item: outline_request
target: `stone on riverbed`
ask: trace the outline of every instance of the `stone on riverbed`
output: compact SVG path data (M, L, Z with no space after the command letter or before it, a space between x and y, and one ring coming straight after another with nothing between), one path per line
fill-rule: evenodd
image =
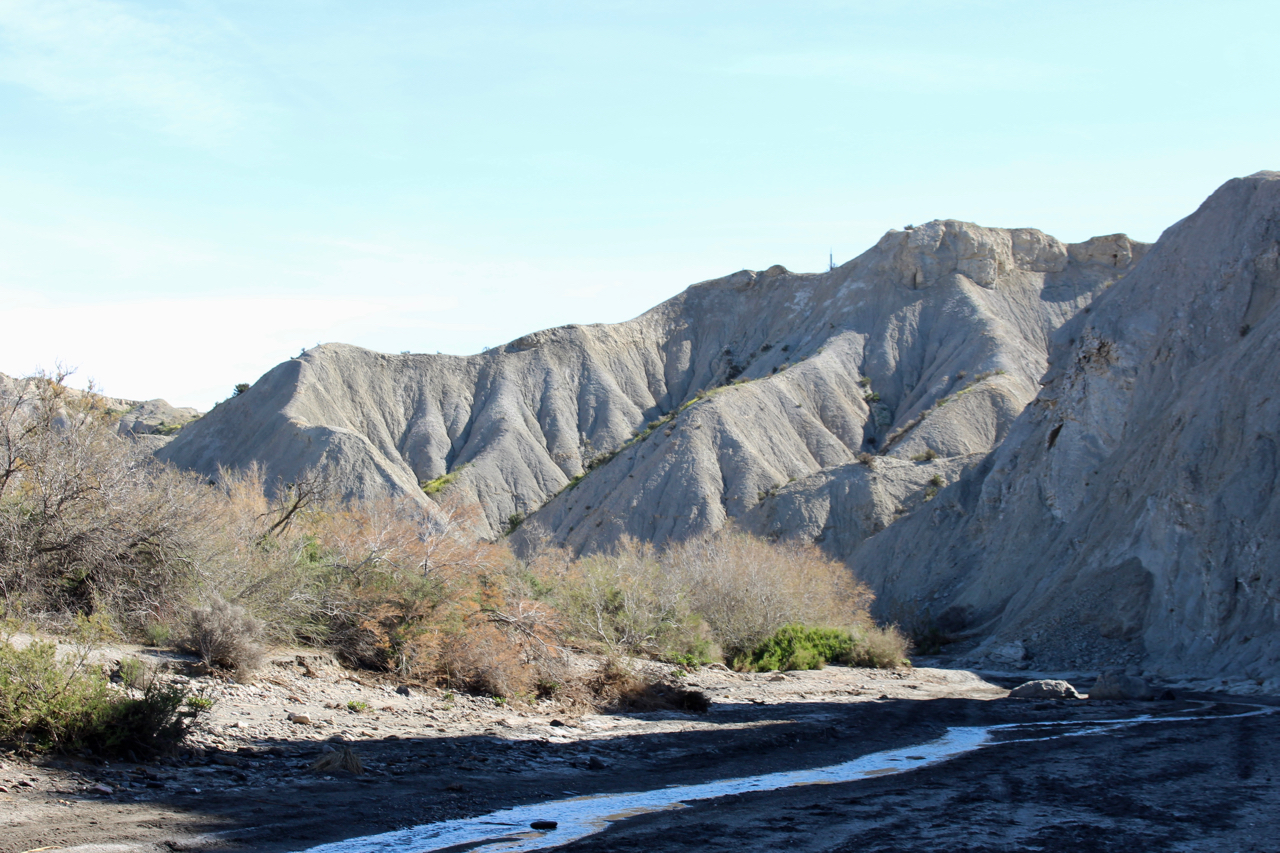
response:
M1041 679L1027 682L1013 689L1009 694L1011 698L1034 699L1080 699L1080 695L1070 683L1062 680Z

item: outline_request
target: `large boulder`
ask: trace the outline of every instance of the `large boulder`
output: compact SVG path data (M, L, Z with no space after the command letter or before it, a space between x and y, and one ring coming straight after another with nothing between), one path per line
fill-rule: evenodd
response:
M1080 695L1069 682L1062 680L1041 679L1027 682L1013 689L1009 694L1010 698L1029 699L1080 699Z

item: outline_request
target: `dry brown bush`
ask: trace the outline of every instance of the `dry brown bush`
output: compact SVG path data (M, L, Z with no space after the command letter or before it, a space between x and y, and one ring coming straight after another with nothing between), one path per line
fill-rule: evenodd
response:
M199 489L194 477L158 467L144 448L115 436L113 417L98 394L72 391L64 385L65 371L20 381L14 393L0 397L0 601L9 611L23 605L29 612L77 612L110 611L128 625L139 625L165 606L170 591L189 571L185 558L198 533L201 507L192 505Z
M332 645L348 662L367 667L393 669L407 676L425 677L438 672L445 638L465 631L481 611L506 602L494 583L515 567L506 544L485 543L471 534L478 508L447 502L439 508L385 501L360 506L350 505L321 517L315 527L315 537L325 546L325 561L334 573L329 606Z
M846 566L825 556L815 545L791 541L772 543L728 528L712 536L673 547L664 558L669 571L689 592L693 610L707 621L728 656L745 653L782 626L791 623L835 627L851 627L869 623L868 609L873 598L870 588L856 579Z
M597 710L626 713L672 710L700 713L706 712L710 706L710 699L700 691L637 673L620 658L613 656L606 658L601 667L586 681Z
M220 470L212 485L207 484L199 498L205 519L198 545L189 553L194 577L184 597L188 602L220 598L243 608L263 621L265 637L276 642L313 641L323 639L330 581L318 562L317 544L306 528L313 521L314 501L319 499L310 483L300 490L269 486L263 469L255 465L240 471Z
M203 662L210 666L231 670L241 675L250 674L260 666L264 656L264 649L259 641L263 632L262 623L242 608L215 597L209 604L192 611L185 643L190 650L198 654Z
M897 668L907 660L911 641L895 626L878 626L868 622L854 630L855 644L853 655L849 661L850 665L874 668Z
M510 698L533 695L538 677L535 669L522 653L521 645L508 633L489 623L481 623L450 637L442 647L441 664L448 686L497 697Z
M579 637L603 645L611 654L640 654L669 659L706 656L709 644L691 607L691 593L685 580L665 566L652 545L625 537L611 553L591 555L573 562L559 579L556 602Z

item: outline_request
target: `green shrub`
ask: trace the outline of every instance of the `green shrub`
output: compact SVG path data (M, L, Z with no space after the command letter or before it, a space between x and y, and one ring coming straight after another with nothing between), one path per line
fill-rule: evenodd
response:
M509 516L506 527L503 534L505 536L509 536L515 532L523 523L525 519L524 513L518 511Z
M924 655L936 655L941 653L944 646L950 642L951 638L933 621L929 621L920 623L912 633L910 640L912 650L917 654Z
M151 623L144 627L143 632L145 641L148 646L155 648L167 646L171 640L172 630L170 626L162 623Z
M852 656L855 640L853 634L846 630L832 628L810 627L793 623L781 627L746 655L734 660L734 668L744 671L801 670L821 669L829 662L843 663Z
M87 665L87 651L59 658L55 643L35 640L20 650L6 637L0 637L0 740L31 751L91 750L97 755L112 756L139 752L147 754L168 753L182 743L198 720L213 704L207 697L192 695L186 688L147 678L137 698L111 688L101 669Z
M366 702L358 700L352 700L347 703L347 710L356 714L364 713L370 709L370 705Z
M869 624L847 629L808 626L792 623L779 629L747 654L737 656L733 661L734 668L740 671L807 670L823 668L827 663L873 668L896 668L905 662L908 642L895 627L884 628Z
M124 657L119 663L116 674L124 685L131 688L142 689L152 679L154 674L151 667L144 661L135 657Z
M440 493L454 482L458 478L462 471L467 466L464 464L453 471L431 480L422 483L421 487L427 495L434 495Z
M932 448L928 448L921 453L915 454L910 457L911 461L916 462L922 462L931 461L937 458L938 456L937 452Z

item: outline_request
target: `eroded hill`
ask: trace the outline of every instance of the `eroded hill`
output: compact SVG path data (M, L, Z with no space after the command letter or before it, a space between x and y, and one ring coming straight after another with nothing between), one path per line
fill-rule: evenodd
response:
M877 531L997 445L1036 391L1053 332L1133 267L1147 248L1118 234L1068 246L1034 229L991 229L954 221L939 221L886 235L869 252L826 274L795 274L777 266L763 272L744 271L697 285L626 324L550 328L474 356L388 355L339 344L320 346L271 370L245 393L221 404L158 453L163 459L213 475L220 464L237 468L258 461L285 481L325 468L339 491L354 497L459 493L484 507L484 535L501 536L523 517L516 544L535 537L564 543L577 550L606 547L624 534L658 542L714 531L730 518L769 508L792 481L842 495L861 514L854 538ZM943 460L926 467L909 461L925 454Z
M885 612L931 613L945 631L990 638L973 656L1006 663L1026 657L1039 667L1141 662L1163 672L1244 675L1261 683L1280 674L1280 502L1276 489L1280 466L1276 432L1280 419L1280 173L1265 172L1226 183L1193 214L1170 228L1133 272L1060 330L1042 388L997 449L928 504L869 540L842 549L860 575L877 588ZM795 524L771 528L791 534L802 528Z

